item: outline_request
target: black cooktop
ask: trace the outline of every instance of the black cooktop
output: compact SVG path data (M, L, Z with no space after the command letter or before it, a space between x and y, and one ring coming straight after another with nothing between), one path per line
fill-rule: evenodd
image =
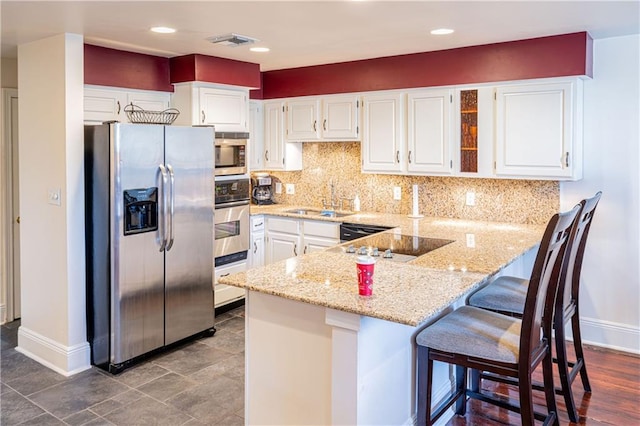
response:
M370 255L374 254L377 247L379 256L382 258L386 250L390 249L398 261L407 261L437 249L453 242L454 240L420 237L401 234L395 234L391 232L384 232L344 243L328 251L343 252L349 254L363 254L359 252L364 247L366 252ZM355 253L350 253L350 245L352 250L355 249Z

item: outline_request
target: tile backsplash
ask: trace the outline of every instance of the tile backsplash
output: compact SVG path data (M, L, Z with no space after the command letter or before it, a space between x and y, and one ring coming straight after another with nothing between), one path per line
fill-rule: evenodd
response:
M361 203L361 210L385 213L410 214L412 209L412 185L418 185L419 213L424 215L465 219L537 224L545 224L559 208L559 184L555 181L514 180L496 179L367 174L361 173L360 142L327 143L303 143L303 158L304 170L296 172L270 172L276 182L282 182L282 194L274 194L276 203L321 208L323 199L330 199L330 182L334 183L336 197L353 199L357 193ZM475 206L466 206L466 192L475 193ZM401 187L401 200L393 200L393 187ZM285 184L295 184L295 194L286 194Z

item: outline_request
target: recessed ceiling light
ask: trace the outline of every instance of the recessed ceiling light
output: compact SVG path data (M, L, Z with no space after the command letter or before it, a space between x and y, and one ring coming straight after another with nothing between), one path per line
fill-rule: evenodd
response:
M268 52L271 50L267 47L253 47L249 49L249 50L253 52Z
M152 32L159 33L167 34L171 33L175 33L177 31L174 29L169 27L165 27L159 26L161 27L152 27L151 30Z
M454 31L453 29L443 28L438 28L440 29L435 29L430 32L433 35L447 35L453 33Z

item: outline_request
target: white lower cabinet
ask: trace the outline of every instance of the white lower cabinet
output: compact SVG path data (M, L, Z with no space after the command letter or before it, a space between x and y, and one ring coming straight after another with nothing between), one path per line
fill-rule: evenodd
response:
M266 263L271 263L297 256L314 252L339 244L339 223L309 220L302 220L267 216L266 223L266 246L265 255Z
M251 217L251 231L249 257L249 268L253 268L263 266L265 262L265 233L264 216L260 215Z
M225 265L214 267L214 274L215 281L214 288L214 306L217 307L227 304L245 297L245 289L218 283L218 278L234 273L245 272L247 268L247 261L241 261Z

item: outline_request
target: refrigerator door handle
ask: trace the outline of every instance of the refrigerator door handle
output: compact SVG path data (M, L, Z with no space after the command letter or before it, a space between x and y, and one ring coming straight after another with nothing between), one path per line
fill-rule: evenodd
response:
M168 224L169 222L168 232L169 238L166 249L168 251L172 248L174 240L174 230L173 221L174 217L175 195L175 183L173 167L169 164L167 164L167 169L169 173L170 181L170 186L169 184L170 192L170 211L168 217Z
M162 216L160 221L159 219L159 227L160 247L159 251L162 252L164 251L167 245L166 230L166 224L167 212L166 205L167 207L166 199L167 177L167 173L166 169L163 164L159 164L159 169L162 176L161 188L162 190L160 196L162 203Z

